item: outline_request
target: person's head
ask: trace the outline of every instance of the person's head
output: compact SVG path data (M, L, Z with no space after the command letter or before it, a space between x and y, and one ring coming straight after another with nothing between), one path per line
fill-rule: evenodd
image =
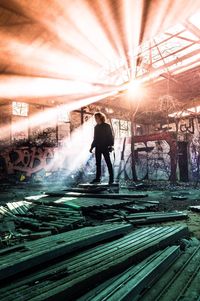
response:
M105 115L104 114L100 112L96 112L94 115L96 123L98 124L105 123L106 119Z

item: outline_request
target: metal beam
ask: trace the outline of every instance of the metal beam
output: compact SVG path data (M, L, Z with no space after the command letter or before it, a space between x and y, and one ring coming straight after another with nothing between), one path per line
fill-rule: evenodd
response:
M198 50L195 50L188 54L186 54L183 56L179 58L178 58L181 62L182 61L191 57L195 55L200 54L200 49L196 49ZM165 68L169 67L177 63L177 58L175 59L172 61L164 65L160 66L160 67L155 69L155 71L161 70ZM149 73L146 73L141 76L137 78L139 79L140 78L146 78L144 77L149 75ZM174 54L177 53L176 51ZM182 48L181 51L183 50ZM188 48L187 46L186 48Z
M177 35L176 38L177 38L190 42L194 43L192 42L196 43L200 43L199 39L198 41L197 41L187 38ZM172 38L173 35L169 33L166 32L165 34L171 36Z
M19 9L17 10L13 8L12 4L8 6L7 5L8 1L4 1L4 4L1 0L0 7L1 8L8 11L9 12L21 17L26 18L28 21L27 15L25 14L23 14L22 10L20 11Z
M197 37L200 39L200 29L193 24L191 22L187 20L188 21L186 21L182 24L192 33Z

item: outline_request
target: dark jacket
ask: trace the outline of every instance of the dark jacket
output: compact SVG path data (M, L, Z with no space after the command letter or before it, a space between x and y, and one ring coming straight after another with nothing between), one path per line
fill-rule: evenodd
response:
M113 136L111 128L109 124L105 123L100 123L102 124L97 124L94 129L94 139L92 143L91 148L95 148L94 147L104 150L102 149L106 149L109 146L113 146L114 144L114 136Z

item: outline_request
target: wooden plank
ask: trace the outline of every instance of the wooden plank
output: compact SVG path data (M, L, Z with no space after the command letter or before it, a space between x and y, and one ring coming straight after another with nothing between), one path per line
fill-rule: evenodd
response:
M95 198L114 199L132 199L143 198L148 197L148 194L140 193L135 193L125 194L119 193L121 194L115 193L98 193L100 194L92 193L94 194L88 193L70 192L65 192L60 191L56 192L48 192L46 193L50 196L60 197L58 196L74 197Z
M39 265L43 263L59 257L65 254L68 254L74 251L112 237L116 237L125 233L131 229L131 225L127 224L116 224L114 225L104 225L93 227L87 227L80 229L69 231L69 232L56 235L49 237L42 238L32 242L28 242L24 243L24 247L21 253L19 249L19 251L11 253L6 256L1 256L0 276L0 280L7 278L20 272Z
M80 187L65 189L65 192L69 192L70 194L70 192L81 193L98 193L106 191L108 188L104 186L100 187L91 187L85 186L87 187Z
M82 183L78 185L78 187L83 188L90 188L92 189L97 187L98 188L109 188L110 186L113 187L119 187L119 183L114 183L110 185L107 183L99 183L95 184L87 183Z
M200 206L189 206L189 208L191 211L200 212Z
M68 207L75 209L74 208L81 210L89 208L106 208L104 207L111 208L116 208L133 203L135 201L123 199L108 199L100 198L102 199L96 198L74 198L73 200L70 198L66 197L62 197L54 202L56 204L57 204Z
M29 300L33 301L52 300L75 300L89 289L91 289L98 283L102 282L118 273L123 271L131 265L148 256L159 250L173 244L182 237L188 236L188 231L186 227L177 226L179 227L155 227L140 229L114 241L92 248L79 254L48 267L27 277L1 289L0 294L7 301L14 300L17 296L22 295L24 301Z
M96 198L92 197L88 198L87 196L86 198L80 197L82 198L77 197L72 199L68 196L64 196L64 197L58 199L50 203L53 205L53 204L65 207L63 206L74 208L78 210L85 208L97 208L104 207L115 208L136 203L142 205L143 203L142 201L138 201L138 199L126 199L104 198ZM145 204L154 205L156 206L160 203L156 201L149 201L149 202L145 200Z
M127 300L132 300L136 296L140 294L143 290L158 279L179 256L180 254L180 246L173 246L165 249L161 251L159 251L148 257L140 263L121 274L115 279L111 282L107 283L103 288L99 286L88 293L76 301L88 301L86 300L94 301L98 301L105 300L109 301L116 300L120 301Z

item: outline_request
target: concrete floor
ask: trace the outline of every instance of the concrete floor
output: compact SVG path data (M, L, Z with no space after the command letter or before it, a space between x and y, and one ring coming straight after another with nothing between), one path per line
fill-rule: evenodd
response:
M191 234L195 236L196 238L200 239L200 213L196 213L189 210L189 206L193 206L200 205L200 193L199 189L189 188L187 188L187 189L175 191L152 191L148 192L149 196L148 199L151 200L157 200L161 203L159 207L161 211L169 211L174 210L187 212L188 216L188 220L184 221L186 220L165 223L165 225L183 224L187 225ZM178 195L187 197L187 199L183 200L176 200L172 199L173 196L177 196Z

